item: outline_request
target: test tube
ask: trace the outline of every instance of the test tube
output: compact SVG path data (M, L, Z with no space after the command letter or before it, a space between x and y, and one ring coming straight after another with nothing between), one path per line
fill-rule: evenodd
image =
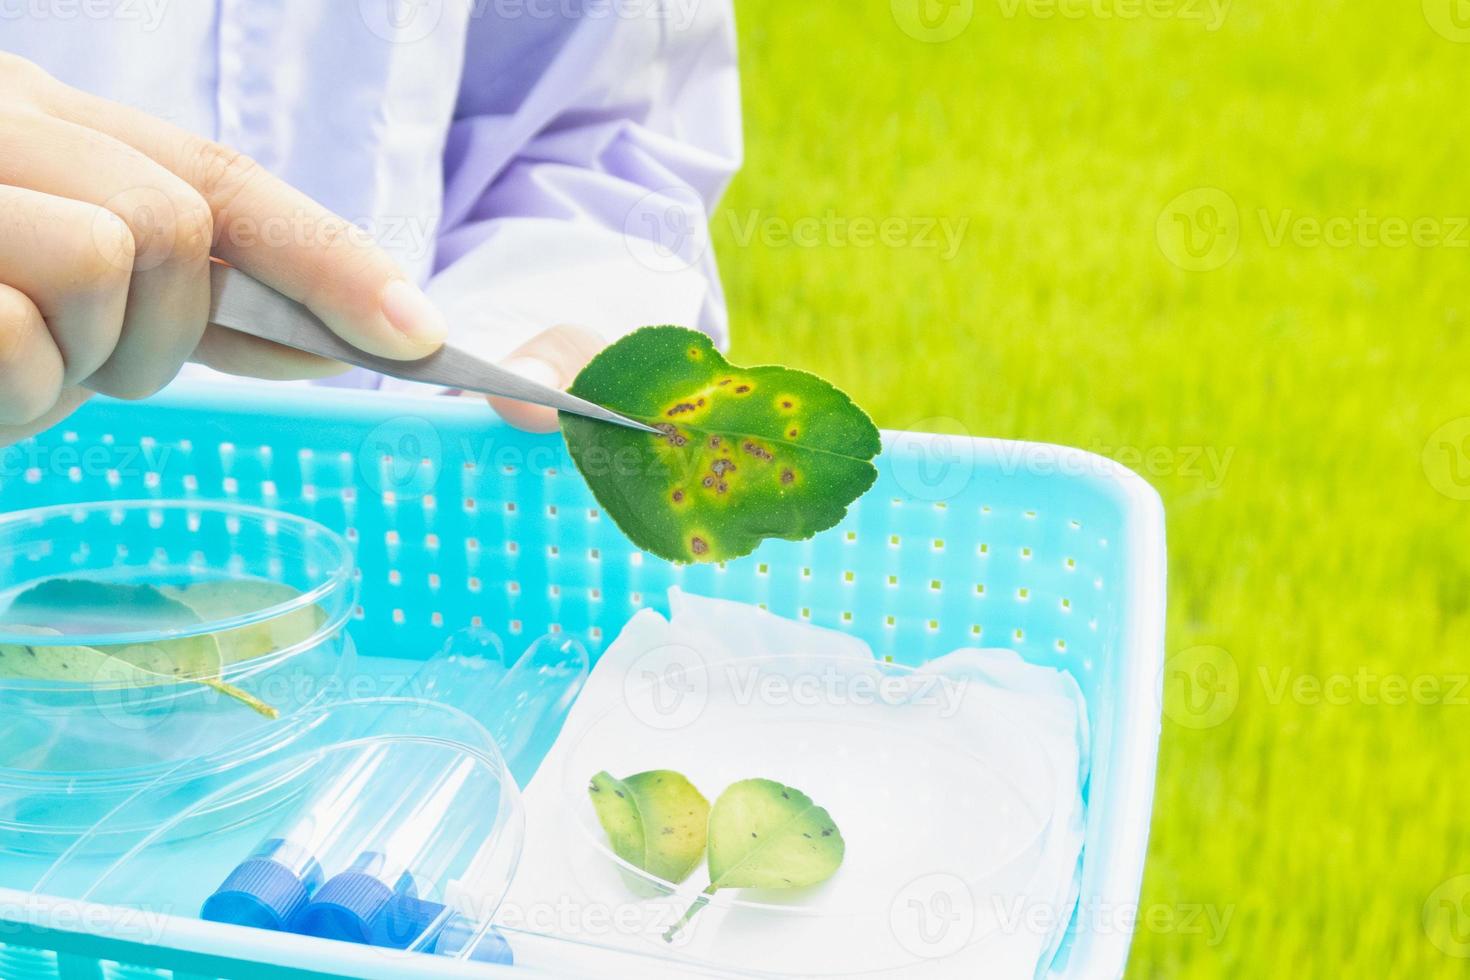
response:
M563 634L549 634L536 640L506 669L502 645L492 632L482 629L467 629L453 635L442 650L417 673L414 687L436 700L458 708L479 721L489 730L518 785L524 787L553 743L590 672L590 661L584 646Z
M292 923L293 932L360 943L372 943L379 918L394 900L431 901L437 897L438 888L464 855L483 846L476 838L488 838L483 817L500 812L500 793L516 794L514 787L502 783L491 786L471 779L480 763L466 756L445 765L440 747L405 753L395 763L391 776L398 781L394 799L379 798L375 817L363 825L352 860L320 887ZM410 946L412 937L400 945Z
M380 745L348 759L331 777L301 815L293 818L276 833L265 840L233 871L203 905L202 919L278 931L286 930L325 880L319 856L331 849L334 839L348 828L351 815L385 760L386 748Z

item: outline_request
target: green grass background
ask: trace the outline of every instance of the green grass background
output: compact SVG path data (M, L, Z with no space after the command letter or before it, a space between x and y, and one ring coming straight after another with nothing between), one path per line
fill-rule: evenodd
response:
M1470 964L1422 911L1440 883L1470 871L1469 777L1470 708L1443 696L1470 667L1470 502L1457 500L1470 457L1439 446L1441 425L1470 414L1470 342L1466 332L1470 234L1453 219L1470 214L1469 46L1436 33L1418 0L1235 1L1215 31L1174 5L1175 16L1048 18L1008 0L976 0L966 30L945 43L922 43L901 30L888 0L738 0L749 159L713 223L733 316L735 357L818 369L851 391L888 428L942 416L952 431L1082 445L1140 466L1165 499L1170 537L1169 654L1219 646L1238 667L1234 711L1213 727L1192 728L1178 689L1169 690L1143 910L1208 905L1231 916L1222 936L1172 925L1139 926L1129 973L1136 977L1467 977ZM910 245L798 244L743 232L752 217L791 221L834 217L970 219L958 253ZM1221 189L1238 212L1239 248L1220 268L1190 272L1169 260L1183 253L1157 222L1177 196L1203 186ZM1374 218L1431 219L1450 242L1393 245L1371 237L1323 245L1305 234L1272 240L1281 219L1355 217L1362 210ZM1439 697L1377 704L1371 679L1337 705L1273 693L1282 671L1318 678L1397 675L1445 682ZM1196 448L1229 465L1188 465Z

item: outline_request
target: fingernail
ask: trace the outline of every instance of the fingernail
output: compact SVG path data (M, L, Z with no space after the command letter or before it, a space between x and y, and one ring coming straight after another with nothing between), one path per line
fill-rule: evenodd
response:
M559 371L551 364L539 358L524 356L519 356L506 361L503 365L506 369L534 382L560 390L564 385Z
M448 334L447 324L443 316L421 289L406 279L392 280L384 289L380 301L382 312L390 324L413 343L424 346L436 346L444 342Z

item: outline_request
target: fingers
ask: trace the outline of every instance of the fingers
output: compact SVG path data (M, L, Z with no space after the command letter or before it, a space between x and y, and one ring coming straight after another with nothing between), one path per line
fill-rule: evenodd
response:
M98 130L132 146L191 185L207 204L213 219L215 254L312 310L343 338L369 353L397 359L419 359L439 347L448 331L442 316L417 287L404 278L393 261L360 230L270 174L247 157L130 108L58 86L41 97L47 108L64 119ZM288 221L288 234L270 234Z
M126 310L134 243L128 227L109 211L89 204L26 189L0 185L0 280L25 298L29 307L37 311L45 342L20 331L18 302L11 296L8 309L12 322L8 346L13 359L35 358L30 369L16 369L15 386L0 383L0 403L10 402L8 416L0 422L16 423L15 413L25 414L36 406L30 401L36 385L49 386L53 402L59 387L86 371L86 366L104 363L116 347ZM67 357L84 366L68 372ZM50 377L54 365L58 376Z
M59 423L69 416L93 394L86 389L75 387L63 389L58 400L45 414L33 421L19 426L0 425L0 447L8 446L41 432Z
M343 373L351 368L346 364L302 352L235 331L211 325L206 330L192 360L227 374L271 380L303 380L329 377Z
M58 402L62 388L63 364L61 356L52 340L40 311L23 292L9 286L0 285L0 432L34 423L46 417Z
M601 337L585 328L565 325L552 328L536 336L516 350L503 363L504 367L538 382L561 389L570 385L580 371L606 344ZM492 396L489 403L509 424L531 432L552 432L558 428L557 412L553 409Z
M134 244L130 256L119 254L120 271L131 275L124 320L115 344L104 348L57 327L57 340L66 359L68 384L86 379L89 388L128 399L148 396L170 381L198 344L209 309L208 263L213 217L203 198L188 184L135 149L108 136L66 121L42 116L0 116L0 139L14 157L7 178L18 186L99 206L121 219ZM112 235L117 229L99 223L96 235Z

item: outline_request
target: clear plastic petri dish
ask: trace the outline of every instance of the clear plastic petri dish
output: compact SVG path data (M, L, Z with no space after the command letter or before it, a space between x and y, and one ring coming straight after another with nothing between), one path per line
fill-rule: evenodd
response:
M610 909L623 934L638 936L667 958L775 975L817 976L904 972L986 942L1003 925L996 913L1025 903L1047 839L1057 785L1050 758L1015 718L959 710L968 692L964 682L903 666L860 658L793 655L704 663L685 648L670 647L670 664L654 664L631 679L615 703L576 732L559 772L568 871L589 901ZM845 858L834 876L815 886L787 890L719 889L685 926L669 931L710 882L703 864L681 883L663 881L621 859L611 848L588 795L588 779L604 769L618 777L655 769L673 769L687 776L713 804L728 785L747 778L771 779L802 792L827 811L845 840ZM927 933L914 911L938 910L958 927Z
M216 760L222 770L289 738L300 713L340 699L356 655L345 628L356 600L352 553L341 536L310 520L253 507L197 502L138 501L42 508L0 516L0 848L49 850L86 830L119 801L186 759Z

